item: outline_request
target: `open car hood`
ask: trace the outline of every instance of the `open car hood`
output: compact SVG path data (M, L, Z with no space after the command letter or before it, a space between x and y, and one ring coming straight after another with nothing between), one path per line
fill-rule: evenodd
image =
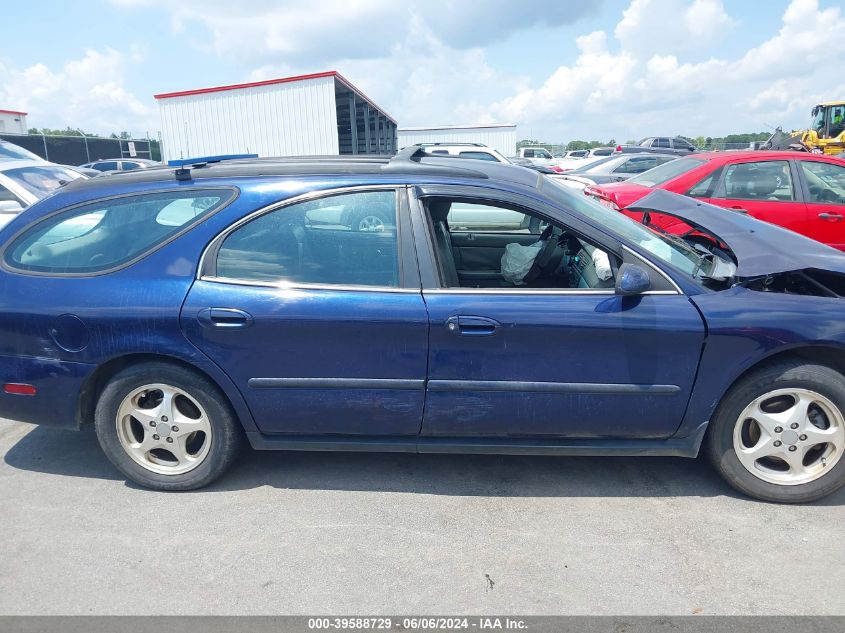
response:
M737 277L752 277L810 269L815 269L845 274L845 254L839 251L797 233L743 214L660 189L656 189L625 209L640 212L652 211L678 218L694 228L713 235L727 245L737 258Z

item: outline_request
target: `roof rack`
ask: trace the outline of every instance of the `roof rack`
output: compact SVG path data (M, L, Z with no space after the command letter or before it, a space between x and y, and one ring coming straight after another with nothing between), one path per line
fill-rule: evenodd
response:
M216 155L199 157L184 159L177 159L169 160L166 165L179 168L174 172L177 180L190 180L190 169L204 167L211 163L217 163L225 160L248 159L258 158L258 154L231 154L227 155Z
M462 146L483 147L487 147L485 144L476 142L425 142L416 144L422 147L431 146Z

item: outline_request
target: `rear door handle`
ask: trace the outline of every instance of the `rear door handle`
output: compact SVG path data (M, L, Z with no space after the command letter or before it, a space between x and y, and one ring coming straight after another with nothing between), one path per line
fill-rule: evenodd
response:
M747 209L741 207L735 206L731 206L730 209L739 213L745 214L749 213Z
M843 219L842 215L838 213L831 213L823 212L818 214L819 218L827 220L839 221Z
M446 322L447 329L452 333L465 336L487 336L495 334L497 329L502 325L500 323L488 317L456 315L448 318Z
M240 328L249 327L253 322L253 317L248 313L240 309L228 308L205 308L198 313L197 318L200 323L206 327L229 328Z

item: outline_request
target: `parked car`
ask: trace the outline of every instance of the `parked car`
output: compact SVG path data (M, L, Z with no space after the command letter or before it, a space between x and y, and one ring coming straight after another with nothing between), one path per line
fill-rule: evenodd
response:
M105 172L89 168L76 166L64 166L89 178L92 178L100 176Z
M607 157L597 156L588 156L581 158L565 158L550 166L550 169L559 174L562 173L568 173L578 169L584 168L597 163L605 159Z
M655 188L683 194L785 227L841 250L845 250L845 161L832 156L790 151L742 151L702 153L670 162L621 182L586 187L584 193L616 209L625 209ZM656 216L653 220L658 227L683 234L689 227L676 220Z
M0 162L10 160L20 160L39 161L46 162L41 157L26 149L10 142L0 139Z
M685 155L698 151L695 147L685 139L678 137L646 137L634 145L620 144L615 149L616 152L645 152L668 153Z
M602 158L596 161L571 170L565 173L554 176L560 183L570 187L583 190L587 186L622 181L669 161L676 160L678 156L647 153L639 154L618 154Z
M423 148L425 152L434 155L454 156L456 157L495 162L507 163L510 161L496 150L480 143L422 143L414 146Z
M0 416L69 429L92 423L105 454L127 478L145 487L169 490L198 488L216 479L232 464L244 440L257 449L502 453L557 455L697 455L700 448L731 485L761 499L793 503L817 499L845 485L845 326L845 254L761 221L659 190L640 201L646 210L677 214L703 231L716 231L723 248L695 246L653 230L524 168L487 162L425 157L417 147L389 159L355 158L299 161L245 161L140 171L123 177L75 181L25 211L0 231ZM311 222L322 207L392 206L395 220L380 231L365 232ZM455 216L472 207L490 223L466 231ZM501 226L501 210L524 215L519 226ZM536 251L524 267L525 249Z
M589 150L588 157L602 156L600 157L610 156L616 151L616 147L597 147Z
M145 159L131 158L133 159L120 158L118 159L101 159L80 165L81 168L93 169L101 172L126 171L162 166L160 162Z
M548 167L553 167L557 164L566 160L566 157L562 159L555 158L548 149L541 147L523 147L518 149L517 154L517 158L529 160L536 164Z
M63 185L85 176L67 167L46 162L39 158L38 160L19 159L0 161L0 226L7 223L24 209Z
M563 158L577 158L575 159L586 158L589 154L589 150L573 150L565 152Z

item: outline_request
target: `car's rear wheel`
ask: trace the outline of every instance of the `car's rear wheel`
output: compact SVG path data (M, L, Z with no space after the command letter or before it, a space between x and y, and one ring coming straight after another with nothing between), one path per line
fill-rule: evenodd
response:
M794 503L812 501L828 495L845 485L845 388L842 374L828 367L795 361L770 366L754 372L741 380L729 392L717 409L708 432L705 450L714 466L732 486L754 497L768 501Z
M186 368L165 363L147 363L126 368L111 379L100 394L95 413L95 427L100 444L111 462L132 481L146 487L162 490L187 490L202 487L220 476L234 460L241 444L241 430L224 397L208 379Z

